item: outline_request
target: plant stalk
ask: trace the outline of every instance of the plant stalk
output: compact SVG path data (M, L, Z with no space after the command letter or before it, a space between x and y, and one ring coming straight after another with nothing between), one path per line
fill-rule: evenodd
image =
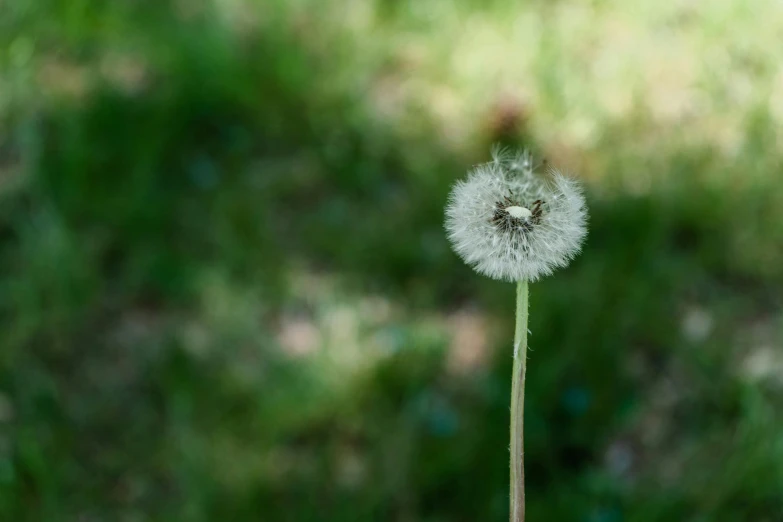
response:
M516 300L516 320L513 361L512 389L510 419L510 522L525 522L524 466L523 439L524 413L524 400L528 323L528 306L529 294L527 281L519 281L517 285Z

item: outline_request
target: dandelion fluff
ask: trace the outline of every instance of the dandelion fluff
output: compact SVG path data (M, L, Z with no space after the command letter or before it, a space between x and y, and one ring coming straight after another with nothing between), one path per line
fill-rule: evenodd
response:
M494 150L493 161L474 167L466 180L457 182L450 194L446 211L445 227L454 249L461 258L478 272L491 278L509 281L535 281L568 264L579 252L586 233L587 210L579 182L551 169L546 177L535 173L531 156L526 152L515 154L501 150Z

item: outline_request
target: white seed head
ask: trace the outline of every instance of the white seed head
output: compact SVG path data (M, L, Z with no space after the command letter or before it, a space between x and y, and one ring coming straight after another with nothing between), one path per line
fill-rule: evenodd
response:
M447 203L445 227L453 248L462 259L480 273L492 278L508 281L528 280L533 281L550 274L557 268L566 266L579 252L586 233L587 210L581 188L577 181L552 170L547 177L536 174L530 154L526 152L515 154L496 148L493 152L493 161L474 167L466 180L456 182Z

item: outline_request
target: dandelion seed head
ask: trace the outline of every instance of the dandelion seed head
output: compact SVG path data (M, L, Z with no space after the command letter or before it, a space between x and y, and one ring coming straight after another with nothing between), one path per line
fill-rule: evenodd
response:
M492 152L493 161L474 167L466 180L458 181L450 194L446 210L446 231L454 249L463 260L481 274L497 279L509 281L527 280L535 281L568 264L579 252L586 233L587 212L581 188L577 181L551 169L547 177L536 174L532 156L527 152L514 153L506 149L495 148Z

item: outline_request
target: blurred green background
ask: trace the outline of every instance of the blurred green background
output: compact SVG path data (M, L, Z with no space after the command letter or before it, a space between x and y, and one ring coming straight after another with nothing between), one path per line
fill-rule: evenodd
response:
M451 252L441 225L448 188L473 164L487 160L491 143L524 145L585 182L591 213L590 233L583 254L567 269L531 287L531 330L526 417L528 520L595 522L694 521L783 522L783 4L775 0L654 1L646 0L263 0L2 0L0 15L0 520L11 522L315 521L462 522L508 520L508 415L514 287L477 276Z

